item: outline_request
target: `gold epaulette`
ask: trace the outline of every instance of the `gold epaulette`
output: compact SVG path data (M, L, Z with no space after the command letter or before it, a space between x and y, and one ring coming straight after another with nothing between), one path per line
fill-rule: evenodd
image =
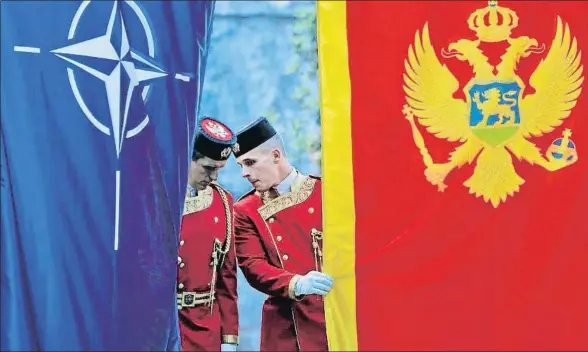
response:
M265 204L257 210L264 220L266 220L281 211L306 201L312 193L317 180L312 177L302 176L300 184L293 185L293 189L291 192L285 193Z
M185 199L183 215L187 215L193 213L204 210L211 206L213 199L213 192L212 187L208 186L205 190L198 192L197 196L193 197L188 191Z

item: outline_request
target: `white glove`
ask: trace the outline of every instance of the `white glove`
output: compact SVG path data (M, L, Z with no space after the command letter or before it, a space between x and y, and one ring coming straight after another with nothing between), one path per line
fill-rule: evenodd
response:
M237 345L235 344L221 344L221 351L234 352L238 351L237 350Z
M327 295L331 289L334 281L333 278L326 274L315 271L310 271L305 275L298 280L295 285L295 294L296 296L312 294Z

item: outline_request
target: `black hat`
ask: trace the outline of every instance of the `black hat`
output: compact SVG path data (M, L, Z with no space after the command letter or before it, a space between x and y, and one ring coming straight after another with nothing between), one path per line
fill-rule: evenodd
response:
M277 134L277 132L265 117L260 117L239 130L237 133L237 141L233 147L233 151L236 158L254 149L268 140Z
M211 159L218 161L222 161L227 160L231 153L232 147L236 141L236 137L232 130L222 123L209 117L202 117L198 122L194 147L194 151L195 151Z

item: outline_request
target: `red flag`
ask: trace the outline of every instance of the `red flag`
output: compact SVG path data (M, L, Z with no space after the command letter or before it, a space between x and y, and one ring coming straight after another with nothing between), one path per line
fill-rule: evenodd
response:
M357 1L349 2L318 2L318 22L324 167L325 270L335 276L335 287L325 302L331 350L450 349L588 349L588 224L585 213L588 208L588 159L581 153L588 144L588 92L582 92L586 59L580 54L588 52L588 2L572 1L395 1L385 2Z

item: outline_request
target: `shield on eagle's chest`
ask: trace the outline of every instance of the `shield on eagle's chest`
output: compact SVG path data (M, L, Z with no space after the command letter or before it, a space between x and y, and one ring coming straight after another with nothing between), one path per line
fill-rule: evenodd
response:
M469 123L474 135L490 146L495 147L503 144L509 140L516 132L521 121L519 106L519 100L523 89L521 84L517 82L494 82L486 84L480 84L472 82L464 88L470 109Z

